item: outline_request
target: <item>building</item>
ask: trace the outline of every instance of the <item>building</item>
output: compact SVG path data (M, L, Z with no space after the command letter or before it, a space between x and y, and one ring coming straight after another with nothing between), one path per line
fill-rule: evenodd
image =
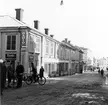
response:
M98 68L99 67L102 69L106 70L107 67L108 69L108 57L105 58L104 56L103 58L101 58L97 60L98 64Z
M94 58L92 54L92 51L90 49L82 47L80 47L84 53L83 54L83 60L84 64L83 69L84 71L89 70L94 67L92 66L94 65L93 62L93 58Z
M76 67L76 72L78 73L82 73L83 71L84 62L83 59L83 53L84 53L82 49L78 46L75 46L76 50L75 55Z
M18 61L19 63L19 61L24 65L25 71L29 73L31 69L31 62L33 62L39 73L40 66L44 66L45 70L45 73L47 77L50 73L51 72L56 70L57 68L58 59L57 58L57 53L58 47L60 43L60 42L54 39L53 36L54 35L48 35L48 29L45 28L45 33L41 33L38 29L39 25L39 21L35 20L34 23L34 27L30 27L30 26L23 22L22 23L22 18L23 10L21 9L16 9L16 18L15 18L8 16L0 16L0 58L7 62L7 65L9 62L13 62L13 65L15 69Z
M19 61L24 65L25 71L26 72L28 72L30 69L30 62L34 62L35 66L37 66L37 68L39 68L41 64L40 61L41 63L41 39L42 35L38 34L38 32L37 30L30 27L22 21L22 14L23 10L21 9L16 9L16 19L12 17L8 16L0 16L0 47L0 58L1 58L7 62L7 65L10 62L12 62L14 67L14 69Z
M54 35L48 35L48 29L45 29L45 31L46 35L43 36L42 41L43 45L42 43L42 65L44 66L46 75L51 76L57 74L56 72L58 71L58 63L59 61L57 53L60 43L60 42L54 39L53 36Z
M9 62L12 62L13 63L13 67L16 68L17 62L19 62L19 61L24 65L25 71L25 72L30 73L31 67L31 62L33 62L36 68L38 73L41 66L43 66L45 69L45 76L56 76L69 75L77 73L80 73L83 68L83 52L81 48L77 46L73 46L67 38L61 42L60 42L55 39L54 40L54 35L49 35L49 29L47 28L45 28L45 33L41 33L39 30L39 22L38 20L34 20L34 27L31 27L22 21L23 16L22 18L23 11L20 7L19 9L15 9L16 11L16 18L11 17L6 15L4 16L0 16L0 59L2 59L7 62L7 66Z
M73 49L71 45L70 46L70 41L67 40L67 38L64 38L66 39L62 41L59 47L58 52L58 57L59 61L58 65L59 73L60 76L65 75L69 75L74 74L74 72L72 68L74 67L72 67L73 57L73 53L76 53L74 51L76 50L74 49Z

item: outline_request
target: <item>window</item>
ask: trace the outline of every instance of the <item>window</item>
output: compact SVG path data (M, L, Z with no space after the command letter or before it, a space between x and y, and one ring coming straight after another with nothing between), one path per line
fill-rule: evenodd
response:
M51 55L53 55L53 50L54 52L53 48L54 50L54 46L52 42L51 43Z
M49 52L49 42L50 41L46 40L46 54L50 53Z
M34 47L33 36L30 36L30 51L34 51Z
M7 38L7 50L16 50L16 36L14 35L8 35Z
M40 45L41 41L40 43L40 38L36 37L36 52L40 52Z

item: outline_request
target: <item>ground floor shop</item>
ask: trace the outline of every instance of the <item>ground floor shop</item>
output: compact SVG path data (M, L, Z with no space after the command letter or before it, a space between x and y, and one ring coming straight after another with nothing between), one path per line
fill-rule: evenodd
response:
M6 51L1 55L3 55L1 59L4 59L2 60L6 62L6 66L9 66L10 64L11 63L15 72L16 68L18 62L22 62L21 63L24 67L26 73L29 73L31 69L31 62L33 62L35 67L36 69L37 67L37 71L39 74L39 70L41 65L41 59L39 58L41 58L39 53L33 53L24 51L23 50L20 54L19 51Z

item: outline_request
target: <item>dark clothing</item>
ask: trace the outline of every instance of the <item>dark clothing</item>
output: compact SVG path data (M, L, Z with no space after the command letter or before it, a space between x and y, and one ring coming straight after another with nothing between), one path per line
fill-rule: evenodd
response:
M39 74L41 78L45 75L43 74L44 72L44 68L40 68L40 73Z
M22 75L20 75L16 78L18 78L17 87L18 88L22 86Z
M98 73L100 73L100 69L99 68Z
M104 70L102 68L101 72L101 76L104 76Z
M22 77L24 72L24 68L23 65L18 65L16 68L16 72L18 80L17 85L18 88L22 86Z
M32 72L35 74L37 74L37 70L34 68L32 68Z
M18 65L16 68L16 72L18 77L21 73L25 72L24 71L24 69L23 65Z
M0 63L0 69L1 79L0 83L1 81L0 85L1 83L1 93L2 93L5 87L6 79L6 66L4 64Z
M33 75L32 75L35 82L36 82L36 79L37 71L33 66L32 69Z
M8 86L9 86L13 77L14 73L14 71L12 67L10 66L7 67L7 72L8 82Z

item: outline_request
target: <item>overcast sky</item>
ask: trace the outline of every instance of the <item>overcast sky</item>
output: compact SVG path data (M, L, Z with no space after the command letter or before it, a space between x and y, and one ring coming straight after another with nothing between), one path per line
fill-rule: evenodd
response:
M107 39L108 33L108 0L63 0L65 2L64 3L61 7L60 2L61 0L1 0L0 3L0 15L9 15L13 17L15 17L15 8L21 8L24 10L23 15L23 21L30 25L33 25L33 21L35 20L39 20L40 22L39 26L39 30L44 33L44 28L49 28L49 34L54 34L54 38L60 41L61 41L65 38L68 38L71 42L73 45L77 45L79 46L88 48L92 50L94 55L97 57L107 57L108 55Z

